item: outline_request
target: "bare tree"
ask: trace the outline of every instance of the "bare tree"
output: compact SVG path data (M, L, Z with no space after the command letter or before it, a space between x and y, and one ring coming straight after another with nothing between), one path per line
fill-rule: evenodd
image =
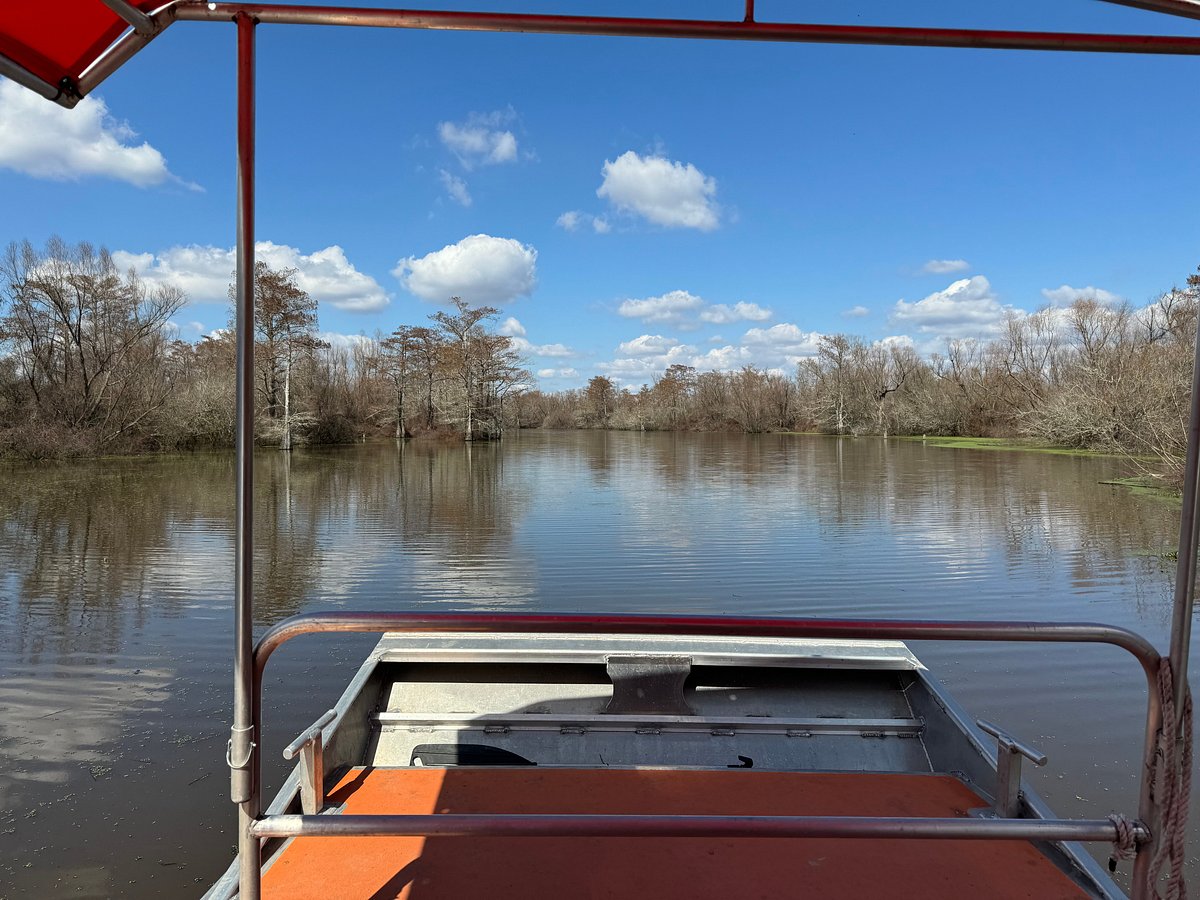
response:
M45 423L90 433L97 446L108 446L162 408L175 384L166 364L169 353L168 319L185 304L184 292L170 285L148 286L132 271L122 276L106 250L95 251L87 242L72 246L55 237L39 252L28 242L10 244L0 264L0 293L7 307L0 321L0 339L11 355L36 415Z

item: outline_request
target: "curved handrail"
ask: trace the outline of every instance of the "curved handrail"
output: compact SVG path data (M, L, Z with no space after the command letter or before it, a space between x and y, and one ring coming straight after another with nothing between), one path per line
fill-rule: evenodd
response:
M1157 822L1157 807L1151 787L1158 732L1162 724L1163 703L1157 688L1161 655L1147 639L1125 628L1098 623L1076 622L769 618L706 616L455 613L329 612L295 615L267 629L253 649L253 720L260 729L262 675L272 654L286 642L309 633L571 633L649 635L762 637L804 639L875 639L989 642L1098 643L1116 646L1131 654L1140 663L1147 681L1147 708L1138 815L1141 829ZM1134 874L1135 895L1145 878L1145 867L1154 850L1156 836L1146 830L1147 840L1140 848ZM256 788L260 784L258 752L253 752L250 766ZM257 812L246 825L254 829Z

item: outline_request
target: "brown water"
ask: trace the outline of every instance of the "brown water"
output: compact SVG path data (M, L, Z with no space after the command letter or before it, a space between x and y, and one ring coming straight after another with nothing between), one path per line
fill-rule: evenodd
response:
M1097 620L1133 628L1165 648L1174 565L1157 554L1173 547L1178 512L1170 506L1098 482L1126 472L1120 461L1013 452L940 449L917 442L789 436L568 433L523 433L489 445L380 445L260 456L258 474L257 628L313 609L477 609ZM231 704L232 456L202 456L7 468L0 492L0 897L198 897L232 859L234 818L223 757ZM1145 687L1133 659L1112 648L919 644L913 648L973 712L1002 723L1048 752L1051 763L1034 778L1059 814L1095 816L1134 809ZM282 746L335 700L375 638L342 636L293 641L273 657L265 691L268 798L283 778Z

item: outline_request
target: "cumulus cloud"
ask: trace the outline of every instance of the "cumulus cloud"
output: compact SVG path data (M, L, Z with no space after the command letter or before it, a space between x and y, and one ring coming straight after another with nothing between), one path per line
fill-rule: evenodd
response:
M658 334L645 334L617 345L615 358L598 366L600 371L629 387L634 387L662 374L669 366L677 364L691 366L700 371L733 371L749 365L768 371L792 372L801 360L816 355L821 333L806 331L791 323L783 323L767 328L750 328L737 343L727 343L701 352L697 347Z
M618 344L617 353L622 355L634 357L653 356L669 352L672 348L680 346L681 342L676 339L659 335L645 334L624 343Z
M701 323L718 324L727 324L740 321L767 321L774 315L771 310L754 303L741 301L733 305L707 303L704 299L685 290L673 290L662 295L640 299L626 299L618 307L618 314L627 318L637 318L648 324L669 325L686 331L698 329Z
M497 330L500 335L513 337L526 335L526 329L520 321L514 317L510 316L501 323Z
M571 232L576 231L579 227L582 221L586 218L586 214L573 210L564 212L560 215L556 221L556 226Z
M647 323L663 323L686 329L696 327L689 315L706 307L704 299L685 290L673 290L660 296L638 299L625 299L618 308L618 314L624 317L640 319Z
M816 355L819 342L822 335L815 331L805 331L795 324L789 323L781 323L769 328L750 328L743 337L741 345L757 352L758 356L764 361L764 365L777 365L782 362L793 365L801 359Z
M921 271L927 274L948 274L966 271L970 268L970 264L966 260L960 259L934 259L928 261L922 266Z
M870 314L870 310L866 307L861 305L857 305L841 312L841 316L848 318L857 318L864 317Z
M661 156L648 155L644 157L631 150L624 153L615 160L606 160L602 169L603 181L597 192L598 196L609 201L618 211L639 215L652 223L666 227L683 227L711 231L719 225L719 210L715 203L716 180L706 175L692 164L673 161Z
M568 232L575 232L583 225L589 223L596 234L608 234L611 230L611 226L606 217L600 216L594 216L588 213L577 210L569 210L561 214L556 221L556 226Z
M1055 307L1067 307L1080 300L1089 300L1104 306L1116 306L1123 302L1122 297L1109 291L1091 286L1077 288L1064 284L1058 288L1052 289L1042 289L1041 294Z
M538 378L575 378L579 377L579 372L574 368L568 367L566 368L544 368L537 371Z
M296 269L296 284L318 301L350 312L372 312L384 308L391 300L374 278L356 269L340 246L333 245L306 255L295 247L263 241L255 244L255 257L275 269ZM134 268L143 279L152 284L167 283L181 288L192 302L226 302L236 263L235 248L191 245L173 247L155 254L117 251L112 254L114 262L121 269Z
M718 324L725 324L738 321L765 321L771 318L772 314L771 310L750 302L738 302L732 307L722 304L714 304L700 313L700 319L706 322Z
M470 207L473 201L465 180L443 169L439 169L439 179L447 193L455 202L464 207Z
M1013 311L1012 307L1000 305L986 277L980 275L956 281L943 290L935 292L917 302L897 301L891 315L891 322L914 326L920 334L942 337L974 337L995 333Z
M373 340L361 334L347 334L328 331L318 332L318 338L333 347L339 349L351 350L360 346L368 346L373 344Z
M400 260L392 273L409 292L427 301L444 302L452 296L460 296L472 304L490 304L505 303L532 292L536 284L536 248L513 239L476 234L420 257L408 257Z
M171 173L161 152L146 142L137 143L137 134L128 123L112 118L104 101L94 96L85 97L72 111L61 107L8 80L0 80L0 166L38 178L62 181L77 181L87 177L106 177L144 188L172 181L196 190L198 186L183 182Z
M464 168L469 170L479 165L491 165L516 162L518 155L518 142L512 131L502 127L511 123L516 117L515 111L510 109L485 114L471 113L465 122L457 123L443 120L438 126L438 136L441 141L457 158Z
M538 357L563 358L577 356L576 350L562 343L536 344L523 337L511 337L511 345L520 352Z
M572 357L578 355L574 349L561 343L535 344L526 337L527 329L517 318L509 316L497 327L497 333L510 338L512 347L522 353L540 357Z

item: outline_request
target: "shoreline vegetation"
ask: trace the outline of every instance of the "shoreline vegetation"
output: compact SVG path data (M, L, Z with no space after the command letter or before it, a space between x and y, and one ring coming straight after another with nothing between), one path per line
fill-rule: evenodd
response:
M332 445L376 438L497 439L508 429L539 428L866 435L919 440L938 447L1118 456L1130 462L1140 489L1174 488L1180 481L1200 287L1198 274L1143 308L1085 300L1028 314L1013 314L984 338L947 340L934 352L919 353L910 341L824 334L791 370L702 371L676 363L637 388L598 373L580 390L538 391L520 351L529 344L497 327L499 310L456 297L424 323L334 345L320 339L316 301L298 286L295 270L272 270L260 261L255 268L256 442L261 446ZM54 238L40 251L27 242L10 244L0 262L0 456L21 459L83 458L223 448L233 444L234 347L231 327L185 341L170 320L188 303L182 289L118 271L107 251Z

